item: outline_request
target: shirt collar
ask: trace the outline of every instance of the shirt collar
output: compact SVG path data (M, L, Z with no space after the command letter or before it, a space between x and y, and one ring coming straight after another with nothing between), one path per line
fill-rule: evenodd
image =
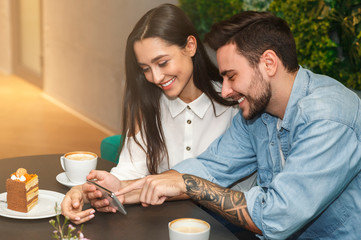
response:
M187 104L179 98L174 99L170 99L164 94L163 93L162 98L165 102L169 109L171 116L174 118L182 112L189 106L192 111L200 118L202 119L206 113L209 107L212 107L212 102L208 96L206 94L202 93L199 97L192 102ZM215 108L216 116L218 116L228 109L229 108L218 103L213 101Z
M282 128L289 130L296 114L298 101L307 95L309 87L310 77L308 70L305 69L300 66L294 82L289 100L286 109L282 124Z

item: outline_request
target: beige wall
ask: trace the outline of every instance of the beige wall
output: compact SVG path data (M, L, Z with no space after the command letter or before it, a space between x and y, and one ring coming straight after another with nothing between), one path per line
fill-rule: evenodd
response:
M10 74L12 71L12 67L11 46L10 17L10 0L0 0L0 72L7 74Z
M44 40L44 91L51 96L80 113L114 132L119 132L121 128L121 107L124 76L124 56L126 40L128 35L138 19L148 10L162 3L167 2L177 4L177 1L151 0L61 0L47 0L43 2Z
M121 129L121 113L122 93L124 82L124 56L126 39L136 22L145 12L154 7L166 2L178 4L178 0L76 0L43 0L42 5L43 37L42 35L44 63L43 69L44 83L43 88L46 95L65 106L105 128L108 133L119 133ZM10 17L9 10L10 0L0 0L0 72L11 73Z
M20 62L30 70L35 73L41 74L42 69L41 64L41 27L39 23L41 23L41 11L40 0L24 0L19 2L19 17L20 15L19 24L19 33L22 37L22 41L19 41L21 51L20 58Z

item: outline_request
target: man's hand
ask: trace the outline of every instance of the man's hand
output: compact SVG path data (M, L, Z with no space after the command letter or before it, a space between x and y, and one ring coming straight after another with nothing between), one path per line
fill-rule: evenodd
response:
M181 195L186 192L186 187L183 179L181 174L174 170L170 170L158 175L151 175L136 181L125 187L115 194L121 198L121 195L126 194L132 191L136 190L140 190L139 200L143 206L154 205L159 205L163 203L167 198Z
M67 217L69 218L69 220L76 224L80 224L87 221L91 220L94 216L95 210L93 209L88 209L84 211L82 211L82 210L84 203L85 197L82 192L82 187L81 185L73 187L70 191L68 191L61 204L62 214Z

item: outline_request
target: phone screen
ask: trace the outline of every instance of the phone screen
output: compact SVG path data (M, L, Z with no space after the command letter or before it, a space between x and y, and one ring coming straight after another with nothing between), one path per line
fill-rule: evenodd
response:
M87 183L92 184L96 186L97 190L101 191L103 197L101 198L105 199L104 198L108 199L109 202L111 207L115 208L118 211L123 214L126 215L127 213L123 205L118 199L115 194L106 188L95 182L98 180L87 180Z

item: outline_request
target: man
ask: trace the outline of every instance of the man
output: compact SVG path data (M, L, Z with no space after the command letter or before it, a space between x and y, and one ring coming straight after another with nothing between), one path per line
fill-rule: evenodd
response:
M361 235L361 144L361 102L357 95L329 77L315 74L299 66L297 60L295 43L287 23L269 13L244 12L215 25L205 39L217 52L217 59L220 73L223 77L222 97L237 100L241 110L226 133L220 137L202 154L196 159L188 159L175 166L172 170L156 176L149 176L129 185L118 192L120 196L133 190L140 189L139 201L144 205L160 204L170 197L186 194L191 198L234 223L258 234L259 238L272 239L359 239ZM223 188L256 171L258 172L257 186L244 193Z

